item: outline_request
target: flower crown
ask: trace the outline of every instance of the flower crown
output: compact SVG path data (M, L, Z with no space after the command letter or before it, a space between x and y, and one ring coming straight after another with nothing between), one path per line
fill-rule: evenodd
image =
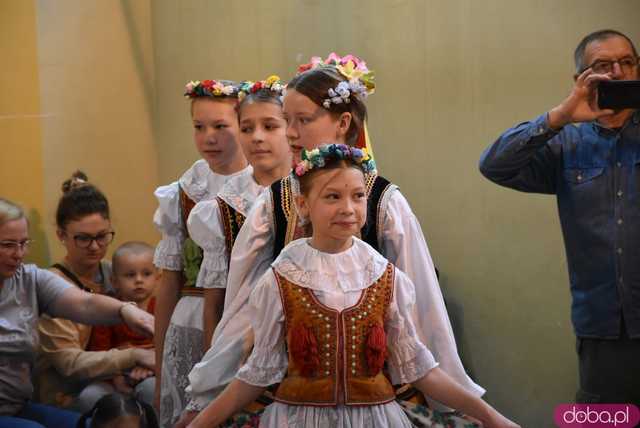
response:
M238 95L238 86L234 83L230 82L224 83L220 81L212 80L196 81L191 81L186 84L184 96L191 99L201 97L233 97Z
M298 66L298 74L302 73L308 70L325 67L333 67L343 76L348 80L341 82L335 87L328 90L328 98L323 100L323 106L329 110L331 104L337 104L350 103L352 95L357 95L363 99L375 92L374 72L368 69L365 62L357 57L351 54L341 57L332 52L324 61L319 57L312 57L310 63Z
M281 80L279 76L275 75L271 75L265 80L255 82L251 81L245 81L240 83L238 87L238 97L240 101L249 94L257 92L262 89L267 89L272 91L282 96L286 86Z
M350 161L361 168L364 173L376 173L376 165L374 160L365 148L359 148L353 147L343 144L331 144L320 146L312 150L302 150L301 161L295 166L294 171L296 176L301 177L313 169L323 168L330 161L346 160Z

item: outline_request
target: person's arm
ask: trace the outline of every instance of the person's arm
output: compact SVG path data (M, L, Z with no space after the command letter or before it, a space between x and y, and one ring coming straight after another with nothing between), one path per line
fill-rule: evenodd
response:
M196 282L196 286L204 289L203 322L203 353L207 352L211 344L213 333L222 315L224 304L229 262L226 239L219 205L217 199L198 202L190 213L187 223L190 238L203 250L203 258Z
M193 400L186 409L193 410L201 410L230 383L253 346L253 334L251 328L251 321L254 315L248 305L249 297L253 288L267 270L272 260L273 236L273 222L271 204L271 192L267 189L257 199L247 217L236 239L233 249L227 284L224 311L214 333L211 346L200 362L196 364L190 373L188 390ZM236 299L230 302L230 288Z
M411 384L424 394L448 406L458 410L481 421L484 428L518 428L519 426L506 418L480 398L469 392L452 379L443 371L437 367L432 369L425 375Z
M256 386L246 383L238 379L234 379L225 389L221 395L195 418L187 427L190 428L205 428L216 427L225 421L234 414L256 400L266 389L266 387Z
M191 426L216 426L257 398L268 386L280 382L286 374L288 359L285 341L284 314L276 280L272 272L268 271L263 276L252 293L248 305L253 316L251 320L252 329L255 333L255 345L246 363L240 369L235 378L216 399L205 407L193 421Z
M484 389L469 378L461 362L450 322L431 256L420 224L405 198L396 187L386 192L381 202L383 222L381 241L382 254L409 278L415 286L415 309L410 311L413 324L422 343L426 345L440 365L440 368L475 395L483 395Z
M209 350L214 332L222 316L224 304L225 292L225 288L206 288L204 291L203 326L203 352L205 353Z
M609 79L607 75L594 75L588 69L578 77L570 94L562 103L530 122L526 122L508 130L483 152L479 164L481 174L494 183L520 191L552 194L556 192L557 173L561 159L561 141L578 132L569 128L562 129L568 124L594 120L612 113L612 110L598 110L595 97L597 82Z

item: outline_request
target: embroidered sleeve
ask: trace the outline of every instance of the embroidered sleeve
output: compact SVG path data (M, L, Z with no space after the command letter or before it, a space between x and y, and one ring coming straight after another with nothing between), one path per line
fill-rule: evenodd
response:
M154 215L153 222L162 235L162 239L157 245L154 258L154 263L157 267L168 270L179 271L183 269L182 253L182 249L185 238L185 232L183 228L180 216L180 208L179 187L177 181L169 185L160 187L155 191L155 195L158 200L159 205Z
M288 361L285 343L285 330L284 317L282 305L278 292L276 281L272 272L267 270L260 282L252 292L249 303L252 311L255 315L252 319L252 326L254 333L254 348L245 365L239 371L235 377L251 385L262 386L268 386L280 382L286 374Z

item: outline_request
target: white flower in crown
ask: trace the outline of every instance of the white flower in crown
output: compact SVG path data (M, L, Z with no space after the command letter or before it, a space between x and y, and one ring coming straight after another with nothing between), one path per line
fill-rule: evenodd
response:
M229 96L233 94L234 92L234 87L231 85L227 86L223 86L222 91L223 94Z

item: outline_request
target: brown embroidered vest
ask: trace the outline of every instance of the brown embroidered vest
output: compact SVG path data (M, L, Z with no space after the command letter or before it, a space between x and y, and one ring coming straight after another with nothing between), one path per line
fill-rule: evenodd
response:
M376 282L364 290L359 300L355 305L340 312L327 307L318 301L311 290L295 284L275 272L284 309L289 363L287 375L276 391L276 400L284 403L300 405L331 406L342 404L350 406L383 404L395 398L394 389L382 371L386 352L386 340L384 332L384 323L394 288L394 265L388 264L386 271Z

